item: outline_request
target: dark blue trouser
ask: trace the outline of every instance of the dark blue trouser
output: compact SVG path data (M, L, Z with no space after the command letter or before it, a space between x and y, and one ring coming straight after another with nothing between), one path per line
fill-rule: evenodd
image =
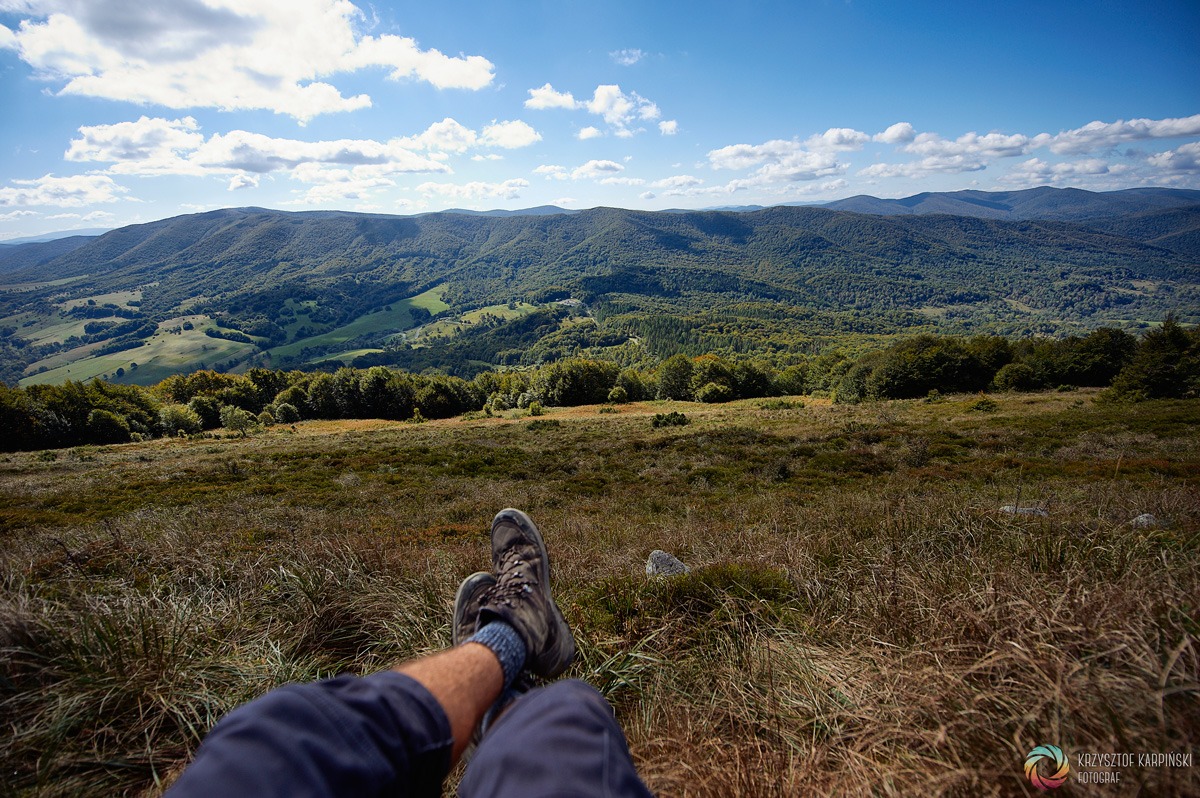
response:
M591 686L579 680L568 680L530 691L511 705L481 741L459 787L460 798L523 796L530 798L602 796L606 798L622 798L626 796L651 796L634 769L623 733L608 702Z
M206 798L210 796L309 796L327 798L338 796L436 796L449 769L452 741L448 720L432 694L408 676L387 670L364 678L349 676L281 687L231 712L209 732L194 760L167 794L172 798ZM634 769L623 734L607 702L591 687L580 681L565 681L532 691L516 701L481 741L460 785L460 796L519 796L529 798L556 796L650 796Z

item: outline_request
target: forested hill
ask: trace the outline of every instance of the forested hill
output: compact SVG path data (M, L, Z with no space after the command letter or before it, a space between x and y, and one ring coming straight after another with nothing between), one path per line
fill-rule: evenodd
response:
M775 207L752 212L657 213L601 208L570 214L498 217L446 213L401 217L334 212L288 213L258 209L228 209L117 229L42 263L1 271L0 317L8 342L22 350L30 373L70 362L70 352L90 358L105 331L93 320L88 335L47 332L47 317L93 313L78 304L116 305L122 334L136 320L143 340L163 332L155 326L191 313L195 324L222 324L218 336L299 364L305 338L321 339L304 355L329 354L328 333L436 289L433 314L452 315L501 303L541 305L570 297L589 307L592 337L575 335L575 348L638 337L658 355L709 348L735 352L813 351L811 342L844 333L886 334L909 329L1047 331L1161 319L1170 310L1181 311L1186 322L1198 307L1197 258L1187 253L1188 229L1173 238L1169 219L1154 245L1135 240L1145 229L1110 222L1110 231L1059 221L1005 221L946 215L877 216L809 207ZM390 331L375 314L371 338L356 337L349 348L408 346L378 336L417 326L429 313L404 316ZM31 350L29 343L52 347L59 335L60 351ZM102 301L122 295L128 303ZM303 325L295 314L311 313Z
M969 190L950 192L927 192L900 199L883 199L862 195L827 203L823 207L830 209L884 215L906 215L945 214L997 219L1020 220L1034 219L1087 222L1115 217L1156 212L1170 209L1200 205L1200 191L1187 189L1141 188L1107 192L1094 192L1071 188L1044 187L1002 192Z

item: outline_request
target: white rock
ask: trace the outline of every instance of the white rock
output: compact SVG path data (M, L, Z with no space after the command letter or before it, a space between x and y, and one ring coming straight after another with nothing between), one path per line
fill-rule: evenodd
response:
M1011 505L1004 505L999 508L999 512L1016 515L1029 515L1041 517L1046 517L1049 515L1047 511L1038 507L1031 507Z
M651 576L669 576L690 573L690 568L672 555L662 550L653 550L646 563L646 575Z
M1130 525L1134 528L1142 529L1153 528L1160 526L1160 520L1150 513L1144 513L1134 518L1130 521Z

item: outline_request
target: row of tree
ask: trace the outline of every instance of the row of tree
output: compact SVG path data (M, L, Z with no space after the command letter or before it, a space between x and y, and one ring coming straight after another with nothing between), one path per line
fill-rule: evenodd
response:
M1063 386L1109 386L1109 397L1133 399L1200 396L1200 329L1185 330L1171 318L1139 339L1119 330L1104 327L1088 335L1055 340L1011 340L993 336L966 338L925 335L900 340L886 348L857 356L829 352L779 370L752 360L736 362L712 355L674 355L650 369L624 368L607 361L571 357L538 367L480 373L470 380L440 375L418 375L379 366L362 369L344 367L331 374L251 368L241 376L207 370L171 377L151 388L113 384L98 380L12 389L0 385L0 428L4 450L22 450L122 442L146 436L172 436L223 427L244 433L256 423L292 423L306 419L373 418L400 420L453 417L469 411L497 412L517 408L627 402L657 398L710 403L765 396L823 393L840 402L921 397L933 391L948 393L986 390L1033 390Z

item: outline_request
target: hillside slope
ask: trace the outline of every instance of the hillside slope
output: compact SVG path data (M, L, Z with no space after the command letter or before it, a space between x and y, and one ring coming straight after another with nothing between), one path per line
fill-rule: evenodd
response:
M1149 219L1104 231L1060 221L1007 221L943 215L877 216L809 207L775 207L753 212L652 213L599 207L570 215L478 216L448 213L401 217L335 212L290 213L244 207L186 216L114 230L48 261L11 272L5 279L26 289L0 294L0 325L23 353L29 372L58 369L116 347L163 340L164 330L186 324L242 346L209 355L239 361L286 344L290 366L331 353L329 345L306 353L304 342L421 296L434 296L430 310L443 315L522 302L540 305L571 297L586 306L582 321L593 331L570 344L577 347L637 338L657 357L676 351L800 352L845 334L884 335L911 329L1047 331L1156 320L1172 309L1189 314L1200 308L1194 257L1133 239L1156 231ZM428 320L420 314L399 314L391 328L377 314L369 326L374 335L340 339L347 351L409 344L394 337ZM171 370L196 366L195 347L172 347ZM1171 218L1163 220L1156 240L1187 243ZM142 323L139 329L93 320L115 315Z
M827 203L823 206L829 209L881 215L912 215L945 214L997 219L1041 219L1065 221L1087 221L1165 209L1200 205L1200 191L1183 189L1141 188L1110 192L1093 192L1072 188L1043 187L1007 192L990 192L971 190L948 192L927 192L900 199L883 199L862 195Z

